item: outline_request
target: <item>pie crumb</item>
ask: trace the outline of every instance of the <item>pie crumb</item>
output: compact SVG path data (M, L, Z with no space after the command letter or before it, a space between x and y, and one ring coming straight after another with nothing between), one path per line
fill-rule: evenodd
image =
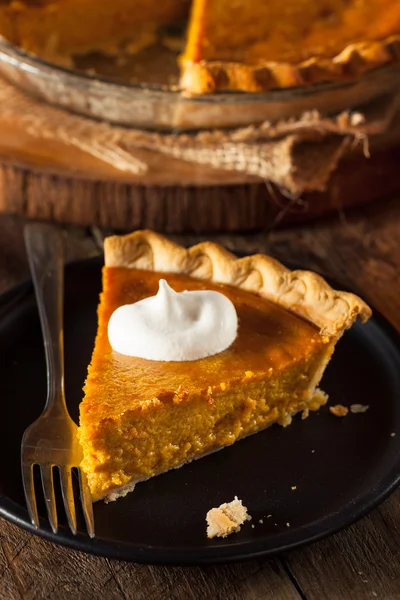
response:
M302 411L301 419L303 420L307 418L308 418L309 414L309 408L308 410L307 408Z
M287 527L290 527L290 523L288 521L286 524Z
M259 523L262 524L263 524L263 519L259 519Z
M390 435L392 436L390 437L395 437L396 435L395 431L394 433L393 431Z
M330 412L337 417L343 417L347 415L349 411L350 410L346 407L340 404L337 405L329 407Z
M353 404L350 407L350 411L355 414L360 413L364 413L369 409L369 405Z
M291 489L292 491L297 490L297 486L292 486Z
M251 516L247 513L247 507L243 506L242 501L235 496L234 500L228 503L221 504L218 508L213 508L209 510L206 516L207 526L207 536L210 540L215 537L225 537L240 530L242 524L247 520L251 520Z

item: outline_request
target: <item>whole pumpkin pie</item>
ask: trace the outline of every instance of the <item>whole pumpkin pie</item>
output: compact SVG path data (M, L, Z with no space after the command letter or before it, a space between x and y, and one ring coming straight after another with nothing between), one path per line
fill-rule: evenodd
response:
M268 256L256 255L239 259L216 244L205 242L187 250L150 231L138 231L126 236L113 236L105 240L105 266L103 270L103 289L98 310L98 330L80 409L80 437L84 454L82 467L87 474L93 500L113 500L133 489L135 484L229 445L274 423L289 425L294 415L300 412L305 416L327 402L327 397L317 387L339 338L358 316L364 321L370 317L370 309L361 299L350 293L334 291L320 276L310 272L289 270ZM160 279L164 279L175 292L206 290L218 292L230 300L236 311L238 322L236 337L228 347L210 356L194 360L153 360L120 353L110 345L108 328L111 317L119 307L136 303L157 294ZM125 335L136 335L134 330Z
M181 88L188 94L202 94L222 90L239 90L247 92L257 92L274 88L304 85L317 82L354 79L366 71L382 65L400 61L400 2L396 0L261 0L165 0L114 0L110 2L95 0L2 0L0 4L0 33L13 43L55 62L68 63L72 55L99 50L106 53L116 54L121 44L127 44L132 54L154 44L164 27L174 26L186 18L191 7L187 28L187 41L181 59Z

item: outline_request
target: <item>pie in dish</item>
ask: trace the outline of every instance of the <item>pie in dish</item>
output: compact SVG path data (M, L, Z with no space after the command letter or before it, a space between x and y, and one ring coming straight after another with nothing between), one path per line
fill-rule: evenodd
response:
M343 80L357 77L365 71L400 59L400 2L391 0L284 0L198 0L194 0L186 49L182 58L182 87L197 95L218 90L237 90L258 92L272 88L298 86L322 81Z
M84 455L82 467L87 474L93 499L113 500L133 489L135 484L227 446L274 423L287 426L297 412L315 411L328 400L317 387L339 337L359 317L365 322L372 312L361 299L351 293L335 291L318 275L310 272L289 270L268 256L256 255L239 259L214 243L204 242L188 250L151 231L138 231L128 235L108 237L105 241L105 266L103 270L103 289L98 310L98 331L84 389L85 395L80 407L80 438ZM215 290L230 299L236 310L239 324L236 339L227 349L202 359L178 362L150 360L120 354L111 348L108 336L108 323L116 308L156 295L160 279L165 279L175 292L187 290Z
M181 57L181 88L188 94L202 94L222 90L262 91L274 88L306 85L315 82L352 79L377 66L400 61L400 3L396 0L244 0L165 0L158 2L151 0L115 0L111 2L99 2L95 0L9 0L0 3L0 32L12 42L49 59L65 61L69 56L96 50L115 53L120 44L129 43L132 53L152 44L162 28L176 24L188 18L186 46Z

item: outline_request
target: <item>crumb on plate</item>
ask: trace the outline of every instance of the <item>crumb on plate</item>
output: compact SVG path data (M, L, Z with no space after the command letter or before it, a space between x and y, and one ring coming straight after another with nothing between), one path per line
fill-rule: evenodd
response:
M292 486L291 489L292 491L297 490L297 486Z
M303 420L307 418L308 418L309 414L309 408L308 410L307 408L303 410L302 413L301 417L302 419Z
M341 404L338 404L334 406L330 406L329 409L331 413L332 414L337 417L343 417L347 415L349 411L349 409Z
M355 414L360 413L364 413L369 409L369 405L353 404L350 407L350 411Z
M229 503L225 503L216 508L209 510L206 516L207 526L207 537L211 539L215 537L225 537L240 530L242 524L247 520L251 520L251 516L247 513L247 507L243 506L242 501L235 496L234 500Z

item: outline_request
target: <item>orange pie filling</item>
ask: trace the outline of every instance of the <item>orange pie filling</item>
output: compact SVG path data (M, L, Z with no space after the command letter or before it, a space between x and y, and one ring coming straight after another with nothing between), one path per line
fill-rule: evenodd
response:
M98 311L99 327L80 411L80 437L84 452L82 467L86 471L94 501L104 497L112 499L131 490L136 482L141 481L231 444L274 423L289 425L292 416L300 411L316 410L326 402L326 395L316 390L336 341L322 336L314 325L257 295L231 286L207 282L180 274L160 273L120 267L105 267L103 271L103 291ZM204 359L184 362L162 362L129 357L113 351L108 340L107 327L111 315L116 308L155 295L162 276L175 291L208 289L222 292L234 303L239 321L238 337L228 349Z
M348 44L381 40L400 32L400 4L391 0L320 0L316 1L304 0L271 0L264 2L256 0L209 0L194 0L185 57L194 62L206 60L238 61L251 64L262 64L267 61L297 63L315 56L332 58L341 52Z
M44 58L58 62L62 57L66 61L71 55L99 51L115 55L122 44L128 44L132 53L154 42L158 29L179 21L187 16L188 0L162 0L162 2L153 2L149 0L119 0L105 1L81 0L0 0L0 32L10 41Z
M272 0L261 2L254 0L194 0L188 30L188 41L181 59L181 87L190 94L201 94L221 90L241 90L249 92L257 92L277 87L292 87L321 81L344 80L360 75L366 70L398 60L400 24L400 3L387 0Z

